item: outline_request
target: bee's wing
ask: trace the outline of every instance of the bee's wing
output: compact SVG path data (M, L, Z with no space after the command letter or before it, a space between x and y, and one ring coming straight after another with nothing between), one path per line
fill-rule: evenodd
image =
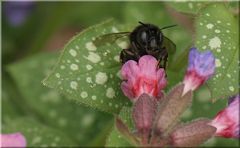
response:
M126 36L130 34L130 32L120 32L118 33L113 33L105 34L101 36L96 37L96 39L92 42L97 46L103 45L107 43L112 43L116 41L118 39Z
M163 46L166 47L167 50L169 54L174 54L176 50L176 46L175 43L165 36L164 37L163 42Z

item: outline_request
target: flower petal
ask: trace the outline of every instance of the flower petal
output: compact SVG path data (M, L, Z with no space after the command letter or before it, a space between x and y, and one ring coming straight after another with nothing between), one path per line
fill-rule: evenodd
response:
M1 147L26 147L26 140L24 136L19 132L18 133L8 134L0 134L1 143Z
M142 76L146 76L145 77L150 79L153 78L151 79L156 79L155 76L157 68L157 64L158 64L157 60L152 56L148 55L144 55L146 56L142 56L139 60L139 67L141 71Z
M159 98L163 94L161 90L166 86L167 82L165 76L165 74L164 69L159 69L158 66L158 62L153 56L149 55L145 55L140 58L138 63L132 60L127 61L123 66L121 70L122 77L125 82L122 83L121 86L123 93L130 99L134 101L140 96L144 93L145 93L150 96L155 98Z
M134 82L136 77L139 73L140 71L136 61L130 60L128 61L122 66L121 73L122 77L125 81L126 79L130 80L129 79Z
M121 88L125 96L127 96L129 99L133 99L134 101L135 95L133 93L131 85L126 82L122 82L121 84Z
M216 127L217 129L216 133L214 134L217 136L228 138L240 138L239 127L239 108L240 98L238 94L232 101L228 106L228 107L220 111L217 115L212 121L210 124L211 125Z

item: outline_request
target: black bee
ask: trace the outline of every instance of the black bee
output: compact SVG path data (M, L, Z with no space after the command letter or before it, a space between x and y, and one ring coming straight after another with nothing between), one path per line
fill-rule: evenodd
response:
M130 41L130 45L128 49L123 49L120 54L120 59L122 63L123 64L129 60L133 60L138 61L141 56L145 55L151 55L155 57L159 62L158 67L166 69L168 59L168 55L175 52L176 48L176 46L171 40L164 36L161 30L172 27L176 26L177 25L168 26L164 27L160 29L160 28L152 24L145 24L139 21L140 25L135 28L132 32L123 32L111 34L112 35L116 34L116 38L124 37L123 36L124 34L129 36Z

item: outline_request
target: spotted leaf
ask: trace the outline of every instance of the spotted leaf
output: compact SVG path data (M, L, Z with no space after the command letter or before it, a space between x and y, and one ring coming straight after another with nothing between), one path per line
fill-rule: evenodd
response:
M199 16L196 21L196 46L202 51L210 49L213 52L216 59L215 63L216 65L216 71L214 77L210 79L207 83L211 91L212 99L217 99L222 98L236 94L238 91L238 82L239 78L238 73L238 64L239 46L238 25L237 20L231 13L223 3L219 3L217 4L212 4L202 10Z
M44 81L43 83L48 86L54 88L63 93L70 98L74 100L79 103L83 103L88 106L104 111L112 113L116 113L120 110L122 106L130 104L128 100L123 94L120 88L121 78L120 80L119 73L120 67L119 56L121 49L127 47L127 42L123 41L112 44L106 44L99 46L95 46L93 43L94 39L105 34L116 32L118 32L118 29L113 21L106 21L98 25L91 27L80 33L77 36L73 37L65 47L60 57L58 62L53 71Z
M27 143L27 147L48 147L77 146L77 144L70 140L70 137L67 137L64 133L54 129L55 128L51 128L44 125L31 118L17 118L11 122L7 123L5 128L3 129L3 133L10 133L21 132L24 136L26 139Z
M41 80L51 71L49 71L52 66L57 58L59 54L53 53L41 53L29 58L24 59L16 63L9 65L8 69L11 75L15 81L19 89L21 96L25 99L21 99L21 104L26 101L24 108L29 112L30 109L32 113L35 113L39 117L44 120L47 125L55 128L65 132L72 139L78 142L79 145L83 146L87 146L92 143L95 137L99 135L107 125L112 124L112 117L108 114L97 111L83 106L79 107L75 102L69 100L58 92L52 89L45 87L41 84ZM82 132L76 132L76 129ZM96 134L95 131L98 131L99 134ZM104 145L104 142L98 144ZM20 99L18 96L16 99ZM27 106L31 106L28 108Z

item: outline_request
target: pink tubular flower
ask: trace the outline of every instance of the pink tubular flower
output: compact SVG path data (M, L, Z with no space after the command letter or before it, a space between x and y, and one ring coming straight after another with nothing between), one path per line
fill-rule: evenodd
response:
M1 143L1 147L22 147L20 148L26 147L26 140L24 136L21 133L17 132L19 133L7 134L0 134L0 138L1 142L0 143Z
M217 128L217 130L215 134L215 136L218 136L228 138L240 138L239 127L239 105L240 99L239 95L236 96L230 99L230 101L228 107L220 111L210 124L211 125Z
M161 67L159 70L157 66L158 62L154 57L149 55L145 55L140 58L138 64L136 61L130 60L128 61L122 66L121 73L123 80L125 80L121 85L122 90L125 95L130 99L134 101L142 94L145 93L151 96L155 97L159 99L163 94L162 93L162 89L166 86L167 82L165 76L165 71Z
M215 59L213 53L210 51L206 51L202 53L201 53L195 48L191 48L190 51L189 56L189 60L187 72L186 72L183 83L185 84L184 90L183 94L184 94L190 90L195 90L201 85L214 74L215 68Z

